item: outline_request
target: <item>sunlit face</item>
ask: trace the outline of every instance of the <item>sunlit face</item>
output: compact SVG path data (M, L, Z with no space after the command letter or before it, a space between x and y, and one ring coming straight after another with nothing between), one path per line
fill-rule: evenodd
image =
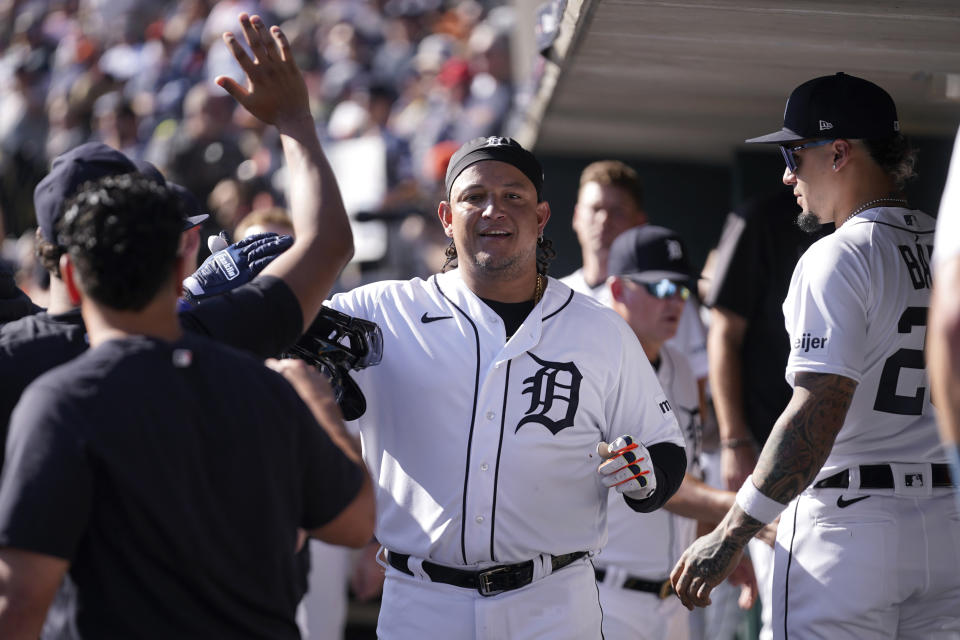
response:
M496 279L508 279L535 270L537 240L549 218L549 206L544 202L538 203L536 189L523 172L508 163L490 160L476 163L464 170L453 183L449 203L442 202L438 213L447 236L453 239L457 250L459 267L483 278Z
M621 277L616 279L621 283L622 292L614 306L632 328L641 342L648 343L661 344L675 335L686 302L679 294L666 298L660 299L649 293L643 285L630 279Z
M831 172L832 159L835 152L833 146L829 144L793 152L793 156L797 166L796 171L792 171L789 167L785 168L782 181L793 188L793 194L802 210L797 222L801 228L809 232L818 231L821 223L829 222L830 218L826 211L826 194L819 186L824 184L824 178ZM790 146L799 146L810 142L808 139L790 143Z
M601 184L596 182L588 182L580 189L573 217L573 228L583 249L592 252L608 250L614 239L624 231L647 222L646 215L638 206L629 192L618 186Z

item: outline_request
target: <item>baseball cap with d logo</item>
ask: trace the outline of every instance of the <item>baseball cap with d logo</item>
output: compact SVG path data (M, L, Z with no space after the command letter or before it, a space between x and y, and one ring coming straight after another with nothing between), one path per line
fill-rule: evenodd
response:
M626 278L644 285L651 294L659 298L669 297L678 292L684 300L689 296L692 279L686 247L678 234L669 229L649 224L629 229L618 236L611 246L608 263L608 271L610 275Z

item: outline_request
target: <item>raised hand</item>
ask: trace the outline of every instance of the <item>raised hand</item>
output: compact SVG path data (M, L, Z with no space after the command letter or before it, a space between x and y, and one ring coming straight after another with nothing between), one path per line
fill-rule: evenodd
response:
M223 39L246 74L247 82L245 88L228 76L218 76L215 82L224 89L248 111L263 122L282 128L285 124L310 118L308 94L303 77L293 58L288 40L279 27L274 26L269 29L258 15L251 16L241 12L239 19L242 32L254 56L250 57L231 32L223 33Z

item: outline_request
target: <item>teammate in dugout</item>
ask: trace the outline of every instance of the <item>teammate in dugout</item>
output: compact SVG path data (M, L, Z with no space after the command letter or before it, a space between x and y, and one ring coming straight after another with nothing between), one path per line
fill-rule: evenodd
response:
M774 570L774 638L956 638L960 633L960 525L944 451L939 441L925 376L923 348L931 281L929 268L935 220L923 212L910 209L902 194L903 181L912 174L912 151L900 132L894 101L882 88L866 80L840 73L807 81L794 90L787 103L782 130L747 142L779 144L787 166L782 181L791 187L803 211L798 220L803 228L817 229L821 223L834 222L837 231L813 244L797 265L783 309L792 344L786 371L794 396L774 427L752 475L746 479L723 523L684 552L671 576L679 597L689 608L710 604L709 593L735 565L748 539L780 514Z
M190 332L205 334L263 356L278 353L291 344L315 316L342 265L348 260L352 244L346 216L331 172L319 144L307 104L305 84L289 55L280 55L281 48L273 43L273 37L258 18L249 19L245 14L240 16L244 34L258 55L255 61L243 55L241 63L249 78L246 90L224 79L223 83L248 111L279 129L291 182L289 198L297 241L284 255L276 259L255 282L180 315L180 322ZM44 317L13 335L10 343L0 340L0 346L28 345L43 356L46 367L38 370L23 365L32 363L0 349L0 367L5 382L29 376L23 386L45 370L74 358L88 347L80 311L73 308L79 299L70 296L62 279L58 260L55 283L62 289L58 302L65 311ZM136 169L123 155L99 145L94 163L84 149L71 156L71 160L55 167L45 185L41 218L44 238L57 239L54 230L63 214L63 200L75 191L85 179L132 172ZM237 56L243 53L232 34L225 39ZM48 241L48 251L64 252L67 247ZM179 250L188 251L186 243Z
M606 304L611 303L607 283L609 254L612 243L623 231L649 223L644 206L644 190L639 176L633 168L618 160L602 160L590 164L581 172L580 185L572 219L572 226L581 247L583 266L559 280L575 291L585 294ZM699 403L702 412L706 411L705 387L708 370L705 330L699 318L696 305L692 302L685 305L676 334L668 343L686 356L698 380Z
M656 373L686 439L687 471L681 487L662 509L650 514L635 514L611 495L608 511L609 542L594 561L603 614L603 628L605 640L683 640L690 637L690 615L673 596L668 574L684 549L695 539L698 520L716 524L733 503L735 493L710 487L703 482L699 461L701 434L697 381L685 354L667 344L677 331L693 282L686 250L680 237L670 229L647 225L626 230L615 239L610 249L608 289L612 308L623 317L637 336ZM753 605L756 595L756 584L747 558L730 582L742 585L740 604L745 609ZM765 542L772 545L776 527L766 527L760 532Z
M67 570L77 593L71 626L78 637L300 637L293 617L299 597L298 527L330 543L363 546L373 532L373 489L341 420L304 405L290 386L255 358L183 330L175 310L185 263L178 251L181 219L177 201L168 189L136 173L87 182L70 202L59 229L64 280L71 294L79 297L92 348L74 360L41 376L28 387L13 414L0 503L0 638L37 638L48 606ZM286 365L295 385L308 367ZM313 387L298 389L313 405Z
M386 578L377 632L383 640L433 638L524 638L601 638L601 610L590 556L605 544L608 487L614 486L637 512L659 509L680 485L686 465L681 431L651 367L631 329L616 313L546 275L548 241L541 240L551 209L542 196L543 175L538 160L511 138L493 137L470 140L453 155L446 174L446 198L437 209L459 267L421 280L376 282L336 296L328 303L340 311L379 323L384 335L384 358L379 366L356 373L369 404L359 421L365 460L377 485L377 537L384 547ZM617 453L604 464L596 449L609 442Z
M306 87L297 67L281 69L286 63L259 43L269 37L261 20L241 15L242 31L256 43L259 60L250 60L231 35L229 44L248 75L248 91L226 78L223 84L244 108L260 120L278 128L289 178L288 202L297 239L294 245L265 269L253 282L212 299L198 308L185 310L179 317L185 328L265 358L283 352L310 325L352 250L352 236L335 179L323 153L309 109ZM23 389L40 374L81 354L87 347L86 333L76 299L71 299L60 273L60 259L65 249L57 243L55 227L62 218L64 202L87 180L139 171L137 166L121 153L99 143L87 143L57 157L48 175L38 185L34 195L38 226L38 254L51 275L51 308L0 327L0 422L0 432L5 433L10 414ZM196 253L197 230L185 231L184 251ZM159 182L164 180L154 168L148 167ZM187 219L184 225L191 225L197 220Z

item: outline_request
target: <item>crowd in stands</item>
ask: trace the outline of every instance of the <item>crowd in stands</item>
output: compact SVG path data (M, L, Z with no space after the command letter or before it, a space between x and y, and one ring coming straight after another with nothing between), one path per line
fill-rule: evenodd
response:
M171 181L185 186L213 216L205 232L228 231L250 211L284 205L280 147L277 133L244 112L212 79L222 74L242 80L242 73L219 35L233 28L238 12L258 13L287 32L311 94L311 109L351 211L376 220L358 233L358 259L405 271L434 272L432 244L442 245L435 225L425 225L421 211L432 219L446 162L459 144L474 137L502 132L515 96L508 43L513 11L498 0L334 0L317 3L295 0L4 0L0 7L0 236L8 238L3 255L7 261L24 266L17 283L30 292L43 288L43 268L33 269L33 190L54 157L86 141L101 141L137 161L150 161ZM340 167L364 165L363 179L353 186ZM411 252L392 246L412 243L420 250ZM391 247L376 235L391 236Z

